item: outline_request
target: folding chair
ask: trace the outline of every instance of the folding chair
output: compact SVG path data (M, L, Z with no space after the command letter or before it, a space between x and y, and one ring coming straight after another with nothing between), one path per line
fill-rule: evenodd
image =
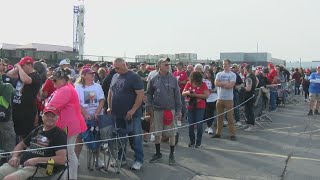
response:
M128 135L128 125L127 121L122 121L122 124L121 122L117 120L113 120L113 124L114 128L111 132L110 136L112 140L107 141L104 147L104 162L105 166L104 171L108 171L109 166L112 162L114 169L116 173L120 173L120 171L122 164L122 160L127 158L126 157L126 150L127 138L122 138ZM120 127L122 128L117 128Z
M29 176L28 180L58 180L63 179L64 175L65 177L65 172L67 172L67 180L69 180L69 165L68 152L66 152L66 160L67 160L65 164L64 165L51 163L47 162L39 163L36 165L36 169L34 174L30 177ZM48 174L48 176L42 177L37 177L37 173L40 167L44 167L48 168L49 166L53 166L52 173L53 174ZM64 130L68 135L68 128L64 128L66 129Z

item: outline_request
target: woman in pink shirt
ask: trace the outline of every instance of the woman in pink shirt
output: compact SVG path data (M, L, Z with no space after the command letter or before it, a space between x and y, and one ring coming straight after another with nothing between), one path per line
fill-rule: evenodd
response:
M46 100L45 106L52 106L59 110L60 114L56 126L62 129L68 129L68 135L67 144L74 144L78 135L83 132L86 131L87 127L83 117L81 111L80 105L77 93L73 86L69 82L70 78L69 76L71 73L70 69L64 69L58 68L53 71L53 75L49 78L53 81L54 86L56 89ZM68 149L69 165L69 171L70 179L77 179L78 159L75 153L75 146L68 146L67 151Z

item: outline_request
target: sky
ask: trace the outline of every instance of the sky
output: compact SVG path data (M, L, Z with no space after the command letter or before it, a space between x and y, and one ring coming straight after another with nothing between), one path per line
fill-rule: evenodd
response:
M314 0L85 0L86 11L85 18L85 54L96 55L121 56L134 57L135 55L152 54L198 53L198 59L219 59L220 52L272 52L272 57L293 61L301 59L305 61L320 60L319 50L320 46L320 0ZM0 0L0 43L24 44L31 43L42 43L72 46L73 38L73 6L76 1L72 0Z

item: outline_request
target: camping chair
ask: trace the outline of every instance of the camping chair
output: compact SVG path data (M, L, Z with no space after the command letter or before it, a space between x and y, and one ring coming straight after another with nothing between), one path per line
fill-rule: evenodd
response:
M68 152L66 152L66 158L67 160L65 164L64 165L51 163L47 162L39 163L36 165L36 169L34 174L30 177L29 176L28 180L58 180L63 179L65 173L67 170L67 180L69 180L69 165ZM50 169L50 165L52 169L52 174L48 174L48 176L42 177L37 177L37 173L39 168L42 167L46 167L47 169L47 171L49 167ZM66 129L64 130L68 135L68 128L64 128Z
M121 138L120 140L120 137L124 137L128 135L128 131L127 127L128 127L127 121L122 121L125 122L124 124L118 123L114 120L116 118L113 118L113 125L114 127L110 134L111 140L105 142L104 149L104 162L105 166L103 170L107 172L110 164L111 163L115 165L113 167L116 173L120 173L120 171L122 164L122 159L126 159L126 150L127 138ZM122 128L117 128L120 127Z
M99 147L100 149L101 142L92 142L95 141L100 140L100 131L98 122L94 120L89 120L85 123L87 123L87 129L82 135L83 140L86 144L87 150L88 148L87 155L87 168L91 171L93 171L94 167L98 167L99 155Z

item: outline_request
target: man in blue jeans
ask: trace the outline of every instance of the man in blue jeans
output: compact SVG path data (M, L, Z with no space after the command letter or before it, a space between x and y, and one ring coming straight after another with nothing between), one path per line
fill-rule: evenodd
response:
M116 72L112 79L107 99L109 107L108 106L107 112L116 118L117 123L119 123L120 128L123 128L127 130L127 133L132 132L132 136L133 135L141 134L142 131L141 126L141 120L142 114L141 105L143 100L144 94L144 88L143 83L139 75L129 70L126 63L124 59L120 58L116 58L113 63L113 66ZM142 165L144 156L143 151L142 136L134 136L134 144L133 146L135 154L135 161L131 167L131 169L136 170L140 170ZM126 162L122 162L123 166ZM120 136L124 136L121 133Z

